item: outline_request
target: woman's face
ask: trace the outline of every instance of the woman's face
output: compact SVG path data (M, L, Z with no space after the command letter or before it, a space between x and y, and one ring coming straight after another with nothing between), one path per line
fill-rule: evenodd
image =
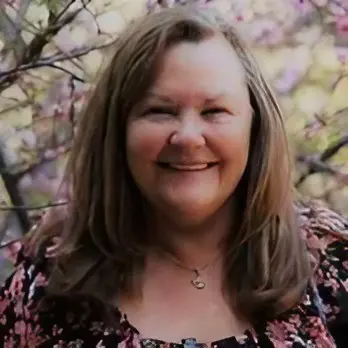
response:
M221 208L234 191L245 169L248 157L252 112L243 68L235 51L224 38L215 37L196 43L181 43L169 49L164 56L157 79L142 104L137 107L129 118L127 132L127 159L130 171L137 185L147 200L156 209L176 219L203 221Z

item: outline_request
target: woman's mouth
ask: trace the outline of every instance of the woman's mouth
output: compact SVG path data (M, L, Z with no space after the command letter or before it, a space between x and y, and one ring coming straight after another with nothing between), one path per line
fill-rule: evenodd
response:
M165 169L170 169L180 171L200 171L211 168L212 167L218 164L218 162L195 163L174 163L158 162L159 166Z

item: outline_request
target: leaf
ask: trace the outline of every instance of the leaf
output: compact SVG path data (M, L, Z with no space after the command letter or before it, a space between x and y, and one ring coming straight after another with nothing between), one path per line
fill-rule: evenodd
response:
M0 202L1 204L5 204L7 206L11 206L11 200L5 187L2 177L0 175Z
M310 84L303 85L294 92L294 101L298 109L303 112L309 115L320 114L326 105L329 99L329 93L318 85Z
M17 58L21 57L26 47L24 42L20 34L21 33L22 25L21 18L27 10L27 6L29 5L28 1L22 1L21 7L15 14L13 19L9 14L5 12L5 7L0 7L0 30L3 34L2 39L6 45L7 48L13 49Z
M25 106L23 107L19 106L4 112L1 114L1 118L6 120L12 126L16 128L20 128L25 127L30 125L32 121L32 112L33 114L32 106Z
M120 13L119 11L111 11L105 13L98 16L96 20L97 20L101 32L108 34L113 34L121 32L124 27L125 27L126 23L125 19L124 18Z
M329 1L328 8L331 13L336 16L342 16L346 15L346 12L344 3L342 7L342 0L336 0L338 1ZM346 0L343 0L344 1Z
M19 132L18 131L13 134L7 138L4 142L2 147L2 151L6 167L8 172L13 173L17 173L22 171L28 168L39 161L38 152L36 148L35 144L28 144L24 141L29 139L25 137L25 133L29 133L29 130L24 130Z
M46 117L34 121L32 124L32 128L37 137L37 144L38 148L42 149L55 148L68 142L72 139L72 126L70 122L66 120L58 119L54 117Z
M304 27L299 29L299 31L295 33L293 37L298 43L302 44L307 45L307 47L311 46L319 39L322 34L323 28L322 26L318 24L314 24L314 25Z
M269 15L269 14L272 10L272 1L267 1L267 0L265 1L254 1L252 5L252 8L255 14L258 15L264 16L265 15Z
M295 134L302 131L306 125L306 118L301 113L297 112L298 113L293 113L292 115L288 117L285 124L286 126L286 128L290 135L291 134Z
M89 77L91 79L97 76L97 75L100 71L100 68L105 57L103 55L100 51L94 50L85 55L80 59L82 62L84 66L84 70L85 72Z
M312 64L309 69L308 72L307 77L309 81L315 84L321 85L322 87L327 88L328 86L332 86L337 79L339 74L339 70L335 71L330 71L326 70L321 66L317 64Z
M96 27L94 31L88 30L82 26L70 25L65 27L61 29L54 39L55 42L58 46L62 50L66 52L72 51L79 48L86 47L87 45L91 45L91 42L97 33Z
M348 147L342 147L335 155L330 158L329 163L331 163L340 167L344 167L348 169Z
M31 1L26 13L25 18L31 25L39 29L40 28L47 27L48 23L49 12L46 4L45 3L41 3L41 4L37 2Z
M320 198L324 196L327 192L327 188L325 184L325 176L327 175L320 173L316 173L309 175L300 186L299 189L304 195L316 198Z
M110 7L112 7L116 10L118 10L121 15L127 22L146 14L146 7L144 2L142 1L135 1L123 0L123 2L116 1L112 1Z
M232 4L233 3L229 0L215 0L213 6L218 9L221 13L227 13L231 10Z
M331 115L335 113L340 110L344 109L348 107L348 76L341 78L337 84L329 100L329 103L325 109L325 112L329 115Z
M60 9L62 5L62 1L60 0L42 0L41 5L45 5L49 11L56 15L58 14L59 10Z
M25 197L26 204L30 206L37 206L42 205L48 202L52 199L52 196L46 192L42 192L42 191L35 189L37 190L29 190L25 193L24 197Z
M314 47L313 52L313 56L314 64L326 71L335 72L340 69L341 64L336 53L334 46L334 40L333 36L324 36L319 43Z
M339 189L331 192L329 196L329 201L334 209L341 212L345 215L348 216L348 204L347 206L348 198L348 186Z
M21 36L23 40L26 43L24 44L28 44L34 39L35 35L34 33L25 29L23 29L21 33Z
M268 79L272 80L276 78L283 70L286 63L286 58L290 53L290 49L285 47L275 48L271 49L259 48L252 50L258 62L261 67L262 71Z
M2 51L5 46L5 41L4 41L2 33L0 31L0 53Z
M294 103L292 98L291 95L287 94L285 95L279 95L278 98L278 102L280 105L284 115L285 119L291 117L295 109Z
M279 44L283 41L284 37L284 32L282 27L272 18L258 18L250 23L251 39L252 40L259 44L265 45L269 45L273 46Z
M279 93L288 93L301 81L303 77L306 73L312 62L311 52L307 46L303 45L299 45L299 46L291 50L284 60L285 60L285 65L283 71L278 75L274 84Z
M311 0L314 2L312 3L316 5L314 6L323 7L327 6L328 2L328 0Z
M329 136L326 130L318 130L317 132L313 134L310 138L306 138L304 142L300 145L302 145L303 152L310 154L316 154L321 153L327 149L330 144L329 137Z
M2 91L1 96L3 98L9 99L13 101L25 101L27 98L26 94L23 91L18 85L19 84L14 84ZM2 106L0 103L0 110L4 108Z

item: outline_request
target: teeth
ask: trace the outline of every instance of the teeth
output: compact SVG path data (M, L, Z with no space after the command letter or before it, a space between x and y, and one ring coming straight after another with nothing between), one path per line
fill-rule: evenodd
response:
M188 170L186 171L192 170L190 171L207 169L208 165L207 163L204 164L195 164L191 165L177 164L169 164L169 167L179 170Z

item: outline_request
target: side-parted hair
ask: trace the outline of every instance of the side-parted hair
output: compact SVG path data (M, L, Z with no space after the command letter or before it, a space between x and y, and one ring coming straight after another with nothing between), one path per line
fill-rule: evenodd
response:
M224 289L229 298L232 307L242 316L253 322L270 319L294 306L301 300L310 276L309 264L301 234L297 225L292 196L291 173L292 166L281 112L273 94L253 58L231 24L208 9L180 6L148 15L130 24L120 35L115 45L113 57L90 96L89 100L78 121L78 129L73 144L66 176L71 189L68 206L58 211L52 210L31 238L32 250L39 251L56 237L60 237L52 259L48 292L53 295L68 296L85 296L98 302L105 312L111 307L116 295L121 292L135 293L134 278L141 273L145 252L154 242L147 230L143 207L143 199L128 169L125 153L127 119L135 106L141 102L154 82L163 56L168 48L182 42L199 42L217 35L223 35L237 53L244 68L254 114L251 136L249 158L245 172L237 188L239 219L227 239L225 252Z

